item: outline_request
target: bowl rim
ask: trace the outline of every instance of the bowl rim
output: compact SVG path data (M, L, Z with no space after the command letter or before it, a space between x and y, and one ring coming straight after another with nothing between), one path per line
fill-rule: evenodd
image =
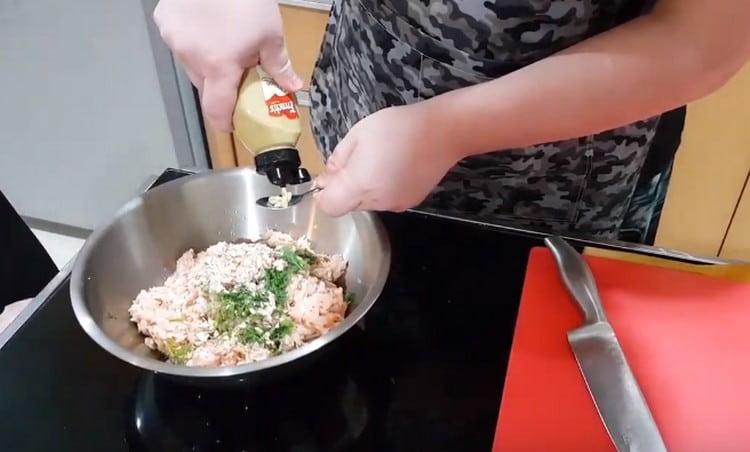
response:
M86 264L96 246L103 236L124 216L140 206L150 197L202 179L228 174L258 174L248 168L232 168L198 173L167 182L139 195L125 204L105 223L93 231L76 257L70 279L70 290L71 302L75 317L87 335L106 351L125 362L148 371L182 377L201 378L234 377L274 368L287 364L312 353L337 339L360 321L369 311L381 295L390 272L391 256L390 240L380 219L371 212L354 212L350 213L356 223L368 224L375 233L381 245L383 255L374 284L368 290L365 296L340 324L325 334L295 349L261 361L234 366L218 367L192 367L170 363L134 353L113 340L101 329L91 314L85 301L84 290L86 276L84 272Z

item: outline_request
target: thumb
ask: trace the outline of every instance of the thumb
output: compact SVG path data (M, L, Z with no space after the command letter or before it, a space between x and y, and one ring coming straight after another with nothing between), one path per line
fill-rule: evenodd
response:
M260 51L260 65L276 82L281 88L289 92L295 92L303 88L303 83L299 76L294 72L289 58L284 39L280 38L272 41L263 46Z
M333 217L338 217L354 210L361 204L362 196L360 192L354 187L346 173L340 173L328 179L324 188L313 196L318 206L326 214Z
M325 171L316 180L316 184L319 188L324 189L339 170L345 167L356 145L356 140L353 132L350 132L338 143L333 152L326 162Z
M228 132L232 132L232 117L237 98L239 84L243 73L240 68L236 68L211 77L206 77L203 83L201 101L204 115L215 128L221 131Z
M357 208L362 200L362 192L360 187L352 176L351 171L339 171L344 168L350 157L356 150L355 140L348 134L337 146L327 165L325 173L316 179L316 185L323 189L314 195L318 205L323 212L334 217L343 215ZM332 171L330 162L335 159L337 163L336 168Z

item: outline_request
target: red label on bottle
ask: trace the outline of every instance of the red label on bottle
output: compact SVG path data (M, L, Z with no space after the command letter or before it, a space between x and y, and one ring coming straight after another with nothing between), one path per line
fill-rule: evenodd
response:
M291 120L298 118L298 112L292 96L283 90L270 78L265 77L260 80L265 102L268 108L269 115L273 117L285 117Z
M284 116L289 119L298 119L298 114L293 100L290 95L287 94L283 96L274 95L269 99L265 100L268 107L269 115L275 117L279 117Z

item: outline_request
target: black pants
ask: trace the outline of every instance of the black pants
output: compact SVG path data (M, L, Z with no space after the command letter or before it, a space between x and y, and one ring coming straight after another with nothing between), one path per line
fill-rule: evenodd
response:
M686 118L686 107L683 107L667 112L662 116L651 146L657 151L650 154L646 161L642 172L640 178L644 180L656 174L668 172L671 177L671 169L674 162L676 152L680 146ZM663 199L661 204L657 208L646 238L646 243L650 245L654 244L657 231L663 206Z
M657 232L664 200L675 155L680 145L686 117L686 108L685 106L666 112L661 117L648 153L637 182L636 193L648 193L648 188L652 188L653 181L656 176L660 176L661 180L657 196L657 204L654 209L647 231L633 229L629 230L625 224L618 238L625 241L653 245Z
M54 276L59 271L46 251L1 192L0 193L0 312L4 306L13 302L35 296Z

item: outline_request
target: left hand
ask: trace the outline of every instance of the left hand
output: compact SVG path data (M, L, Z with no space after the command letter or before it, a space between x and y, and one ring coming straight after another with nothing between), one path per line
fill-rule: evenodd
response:
M314 196L322 211L331 216L340 216L354 210L403 211L422 202L448 171L460 158L442 127L435 123L429 115L429 107L421 103L407 106L392 107L381 110L365 118L356 124L338 145L327 163L325 172L317 180L317 185L323 189Z

